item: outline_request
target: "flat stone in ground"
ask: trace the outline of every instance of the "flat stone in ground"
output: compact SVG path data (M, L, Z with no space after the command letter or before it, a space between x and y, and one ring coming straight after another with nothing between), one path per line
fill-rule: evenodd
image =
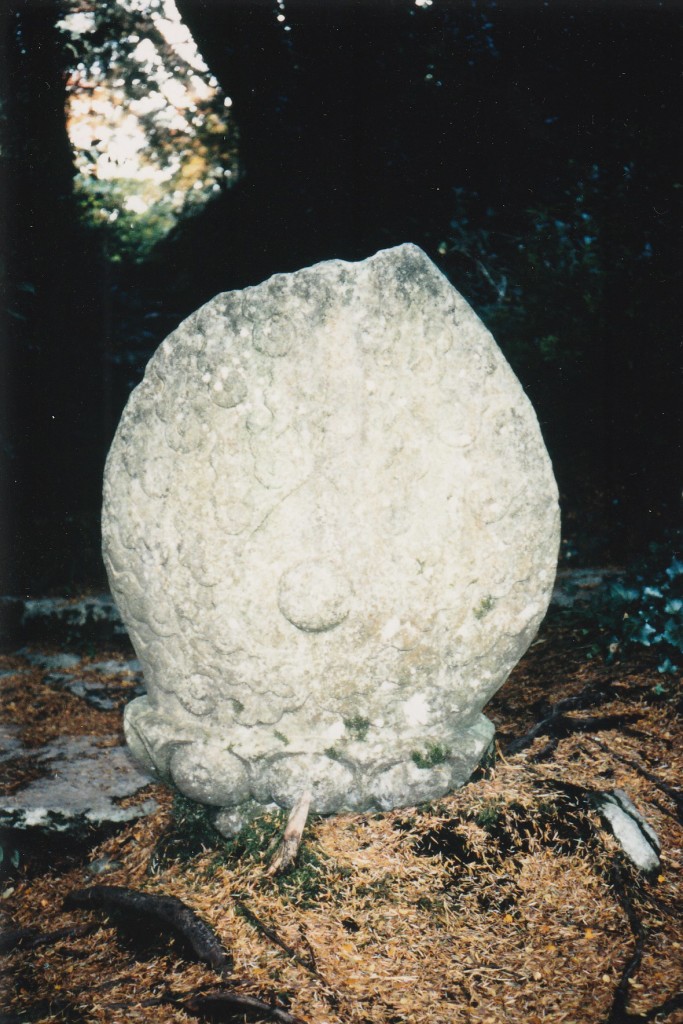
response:
M152 781L133 761L127 749L115 741L117 737L65 736L38 748L25 748L11 732L7 737L0 737L0 761L7 764L18 759L30 760L32 768L38 768L41 774L9 794L0 795L0 827L11 829L40 828L63 832L80 829L84 826L97 826L128 821L154 811L157 806L156 801L143 793Z

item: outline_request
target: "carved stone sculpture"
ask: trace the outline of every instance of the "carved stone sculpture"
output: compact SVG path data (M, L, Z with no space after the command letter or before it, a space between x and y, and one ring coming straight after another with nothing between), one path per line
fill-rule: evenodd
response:
M491 742L494 727L480 712L530 644L549 603L560 535L556 485L534 412L499 349L473 311L418 247L404 244L357 263L330 261L239 291L218 295L181 324L158 348L124 412L106 465L103 519L104 552L111 588L144 670L147 694L126 707L125 728L129 746L142 762L189 797L217 808L217 826L232 835L254 814L273 805L288 807L309 787L315 812L393 808L432 799L465 782Z

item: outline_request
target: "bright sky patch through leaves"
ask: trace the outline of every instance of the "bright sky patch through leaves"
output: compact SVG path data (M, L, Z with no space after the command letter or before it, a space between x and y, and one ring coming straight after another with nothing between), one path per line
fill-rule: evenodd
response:
M85 0L68 0L60 26L67 52L71 55L67 94L67 125L77 171L75 186L86 219L105 228L110 256L114 259L143 259L180 218L194 212L237 179L236 134L230 115L231 99L223 94L197 49L172 0L108 0L104 3Z

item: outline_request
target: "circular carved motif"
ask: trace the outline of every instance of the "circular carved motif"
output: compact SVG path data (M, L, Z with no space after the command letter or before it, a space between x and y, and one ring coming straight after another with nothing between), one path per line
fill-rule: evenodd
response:
M341 623L348 616L352 592L348 580L337 568L327 562L313 560L302 562L285 572L280 579L278 589L278 605L284 617L299 629L308 632L320 632L328 630Z

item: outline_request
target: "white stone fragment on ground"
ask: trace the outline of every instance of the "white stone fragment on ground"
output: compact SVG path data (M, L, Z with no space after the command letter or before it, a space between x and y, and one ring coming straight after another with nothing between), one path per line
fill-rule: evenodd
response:
M657 834L652 827L637 809L625 791L618 789L596 795L598 810L626 855L637 868L645 874L649 874L659 870L661 848Z
M527 648L548 608L560 541L556 484L533 409L493 339L469 306L419 248L405 244L358 263L329 261L239 292L221 293L181 324L156 351L123 414L105 469L103 547L111 588L144 670L147 693L125 709L125 736L140 761L188 796L218 809L218 827L230 834L265 807L290 807L310 788L312 813L393 808L436 798L466 781L492 741L493 725L480 713Z

